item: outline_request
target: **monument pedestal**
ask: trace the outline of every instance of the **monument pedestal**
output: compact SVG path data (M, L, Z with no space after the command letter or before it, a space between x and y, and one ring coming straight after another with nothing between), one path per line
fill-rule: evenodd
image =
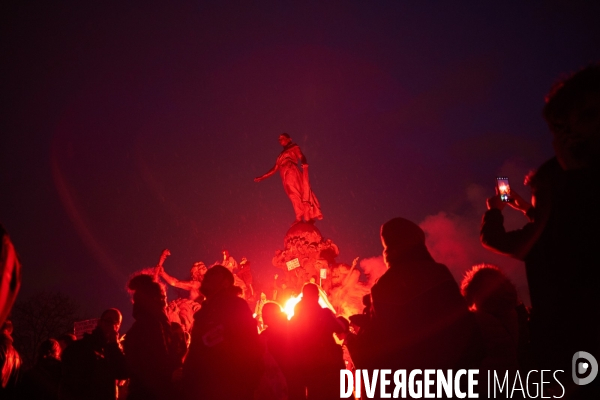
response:
M300 294L303 285L307 282L318 283L326 292L331 286L332 269L337 265L335 259L339 254L337 246L329 239L324 239L318 228L312 223L299 222L293 225L284 236L283 250L277 250L273 260L273 265L281 270L278 280L278 290L277 301L284 302L290 297Z

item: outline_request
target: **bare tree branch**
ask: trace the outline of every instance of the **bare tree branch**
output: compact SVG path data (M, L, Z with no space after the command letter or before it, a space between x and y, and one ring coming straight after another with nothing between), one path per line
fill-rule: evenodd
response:
M11 317L14 327L13 335L15 348L19 351L26 365L31 366L35 357L35 353L40 343L48 338L55 338L66 333L73 333L74 322L80 319L78 315L81 306L74 300L65 294L60 292L52 293L40 292L22 301L17 301L12 310Z

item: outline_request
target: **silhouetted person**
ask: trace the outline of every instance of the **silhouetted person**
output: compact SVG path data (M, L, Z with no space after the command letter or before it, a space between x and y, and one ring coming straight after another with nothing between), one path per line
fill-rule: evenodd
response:
M61 354L63 353L66 348L76 341L77 339L75 335L71 333L66 333L62 335L61 335L56 339L58 342L60 346L61 350Z
M363 296L362 301L363 306L364 304L363 312L360 314L351 315L349 319L351 324L354 326L358 333L367 326L371 319L371 298L370 294L368 294Z
M50 400L57 400L59 397L59 386L61 378L62 369L61 360L61 351L59 343L54 339L47 339L40 344L37 352L35 364L33 368L25 372L23 378L19 381L18 398L23 399Z
M510 280L495 266L486 264L481 264L475 266L466 273L461 285L461 291L471 311L475 315L482 337L485 348L485 356L481 368L485 370L509 370L514 371L519 368L519 345L523 327L519 327L518 299L516 289Z
M114 400L117 395L117 380L123 380L128 378L125 357L119 343L119 331L122 320L122 316L119 310L112 308L103 312L96 328L90 334L86 333L82 339L74 342L66 348L62 355L63 367L63 378L61 384L60 396L61 400Z
M164 288L152 279L151 275L138 275L130 280L128 286L133 292L133 315L135 322L127 333L123 344L130 377L130 382L128 388L128 400L156 400L170 399L172 395L172 375L181 366L181 358L171 352L174 347L172 343L177 337L172 334L171 326L165 313L166 299Z
M343 359L345 364L345 368L353 372L355 371L355 367L348 348L348 343L350 343L354 340L356 340L356 335L351 329L350 321L346 318L342 316L338 316L337 319L343 327L343 331L335 333L337 337L342 343L341 345L343 353Z
M283 311L279 304L268 300L262 307L262 317L265 328L260 334L260 338L265 350L265 374L268 374L267 379L261 379L261 383L254 398L261 399L280 399L288 397L288 382L290 379L291 365L294 361L291 356L289 345L289 330L287 316Z
M324 308L318 303L320 290L316 284L306 283L302 290L302 298L295 308L294 315L290 321L292 357L296 365L294 377L300 381L291 383L291 399L301 397L306 387L307 399L320 399L327 400L339 398L339 371L345 368L341 347L335 341L333 334L343 332L344 328L337 320L331 310Z
M5 399L11 399L15 398L17 385L22 364L21 357L13 346L12 331L13 333L13 326L11 320L6 320L0 328L0 398Z
M219 399L228 400L251 399L261 373L262 350L258 338L256 323L246 301L239 297L239 289L235 287L233 274L225 267L217 265L209 269L202 282L201 291L206 297L201 309L195 314L190 347L183 367L183 382L184 398L190 400L208 400Z
M481 244L492 250L524 261L528 280L532 305L531 320L531 342L537 368L570 370L572 357L576 351L586 351L600 358L600 293L597 288L596 272L598 263L597 246L600 240L600 210L596 202L600 189L600 64L595 64L582 70L554 86L546 99L544 116L552 133L556 157L544 163L530 179L532 194L532 207L520 207L512 202L507 204L525 212L530 221L522 229L508 232L504 229L502 211L506 204L495 196L487 199L488 210L484 216L481 231ZM582 391L596 390L595 395L600 392L600 382L596 379L592 384L573 388L573 394L577 395ZM593 398L590 393L581 397Z
M402 218L394 218L381 227L384 260L389 269L381 276L372 289L372 318L354 343L349 343L351 354L357 368L373 370L386 368L391 370L442 369L478 368L482 355L481 344L475 322L466 305L456 282L447 267L434 261L425 246L425 235L421 228L412 222ZM379 387L375 393L379 396Z
M288 345L288 339L289 330L287 316L282 310L279 304L269 301L263 306L262 310L264 323L266 327L260 336L265 340L269 348L269 350L277 362L281 365L286 364L286 358L289 362Z

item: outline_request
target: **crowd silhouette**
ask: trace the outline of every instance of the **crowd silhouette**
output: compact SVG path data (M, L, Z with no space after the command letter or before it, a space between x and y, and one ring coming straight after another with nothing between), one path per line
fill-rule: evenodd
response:
M512 190L507 202L498 194L489 198L481 227L481 242L486 248L524 261L533 306L527 309L518 297L515 287L498 266L483 264L471 267L459 286L446 266L436 262L427 249L425 233L415 222L397 217L381 225L383 256L387 269L363 299L364 312L346 319L319 305L322 289L308 281L302 288L302 297L289 321L280 304L261 296L254 316L237 282L242 279L255 300L248 260L244 260L241 279L233 273L238 266L226 250L223 254L223 265L195 265L191 280L183 282L169 276L162 267L154 274L138 274L127 283L133 299L133 325L124 336L120 337L121 311L111 308L101 314L97 327L78 341L69 336L44 341L39 348L34 367L22 372L20 357L13 345L11 320L4 321L0 334L1 399L8 399L249 400L327 400L340 398L340 370L423 369L449 370L472 369L505 371L566 370L562 389L549 385L543 394L572 399L600 398L600 379L582 387L572 383L569 375L573 353L583 350L600 358L600 297L597 276L600 215L596 198L600 190L600 64L591 65L554 86L546 100L544 115L552 133L555 155L526 179L533 193L531 203ZM192 320L180 323L168 318L165 287L156 281L158 275L174 286L190 290L191 301L199 301ZM502 214L507 205L523 213L527 221L520 230L506 231ZM381 396L376 386L374 398Z

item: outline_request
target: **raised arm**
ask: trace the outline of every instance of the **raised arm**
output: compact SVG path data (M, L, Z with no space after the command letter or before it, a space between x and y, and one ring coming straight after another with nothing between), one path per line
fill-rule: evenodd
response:
M278 169L278 165L276 163L268 172L263 175L259 177L254 178L255 183L256 182L259 182L275 174L275 173Z
M169 275L165 272L164 268L160 268L160 275L169 285L186 290L191 290L199 288L200 282L196 281L181 281Z
M487 199L487 204L488 210L484 215L480 231L480 240L483 246L492 251L510 256L517 259L522 260L527 254L541 233L543 225L540 221L535 218L536 210L532 207L530 203L521 198L518 194L511 192L514 197L513 204L503 202L499 195ZM531 220L523 228L511 231L506 231L504 227L504 218L502 214L502 210L506 204L524 213Z

